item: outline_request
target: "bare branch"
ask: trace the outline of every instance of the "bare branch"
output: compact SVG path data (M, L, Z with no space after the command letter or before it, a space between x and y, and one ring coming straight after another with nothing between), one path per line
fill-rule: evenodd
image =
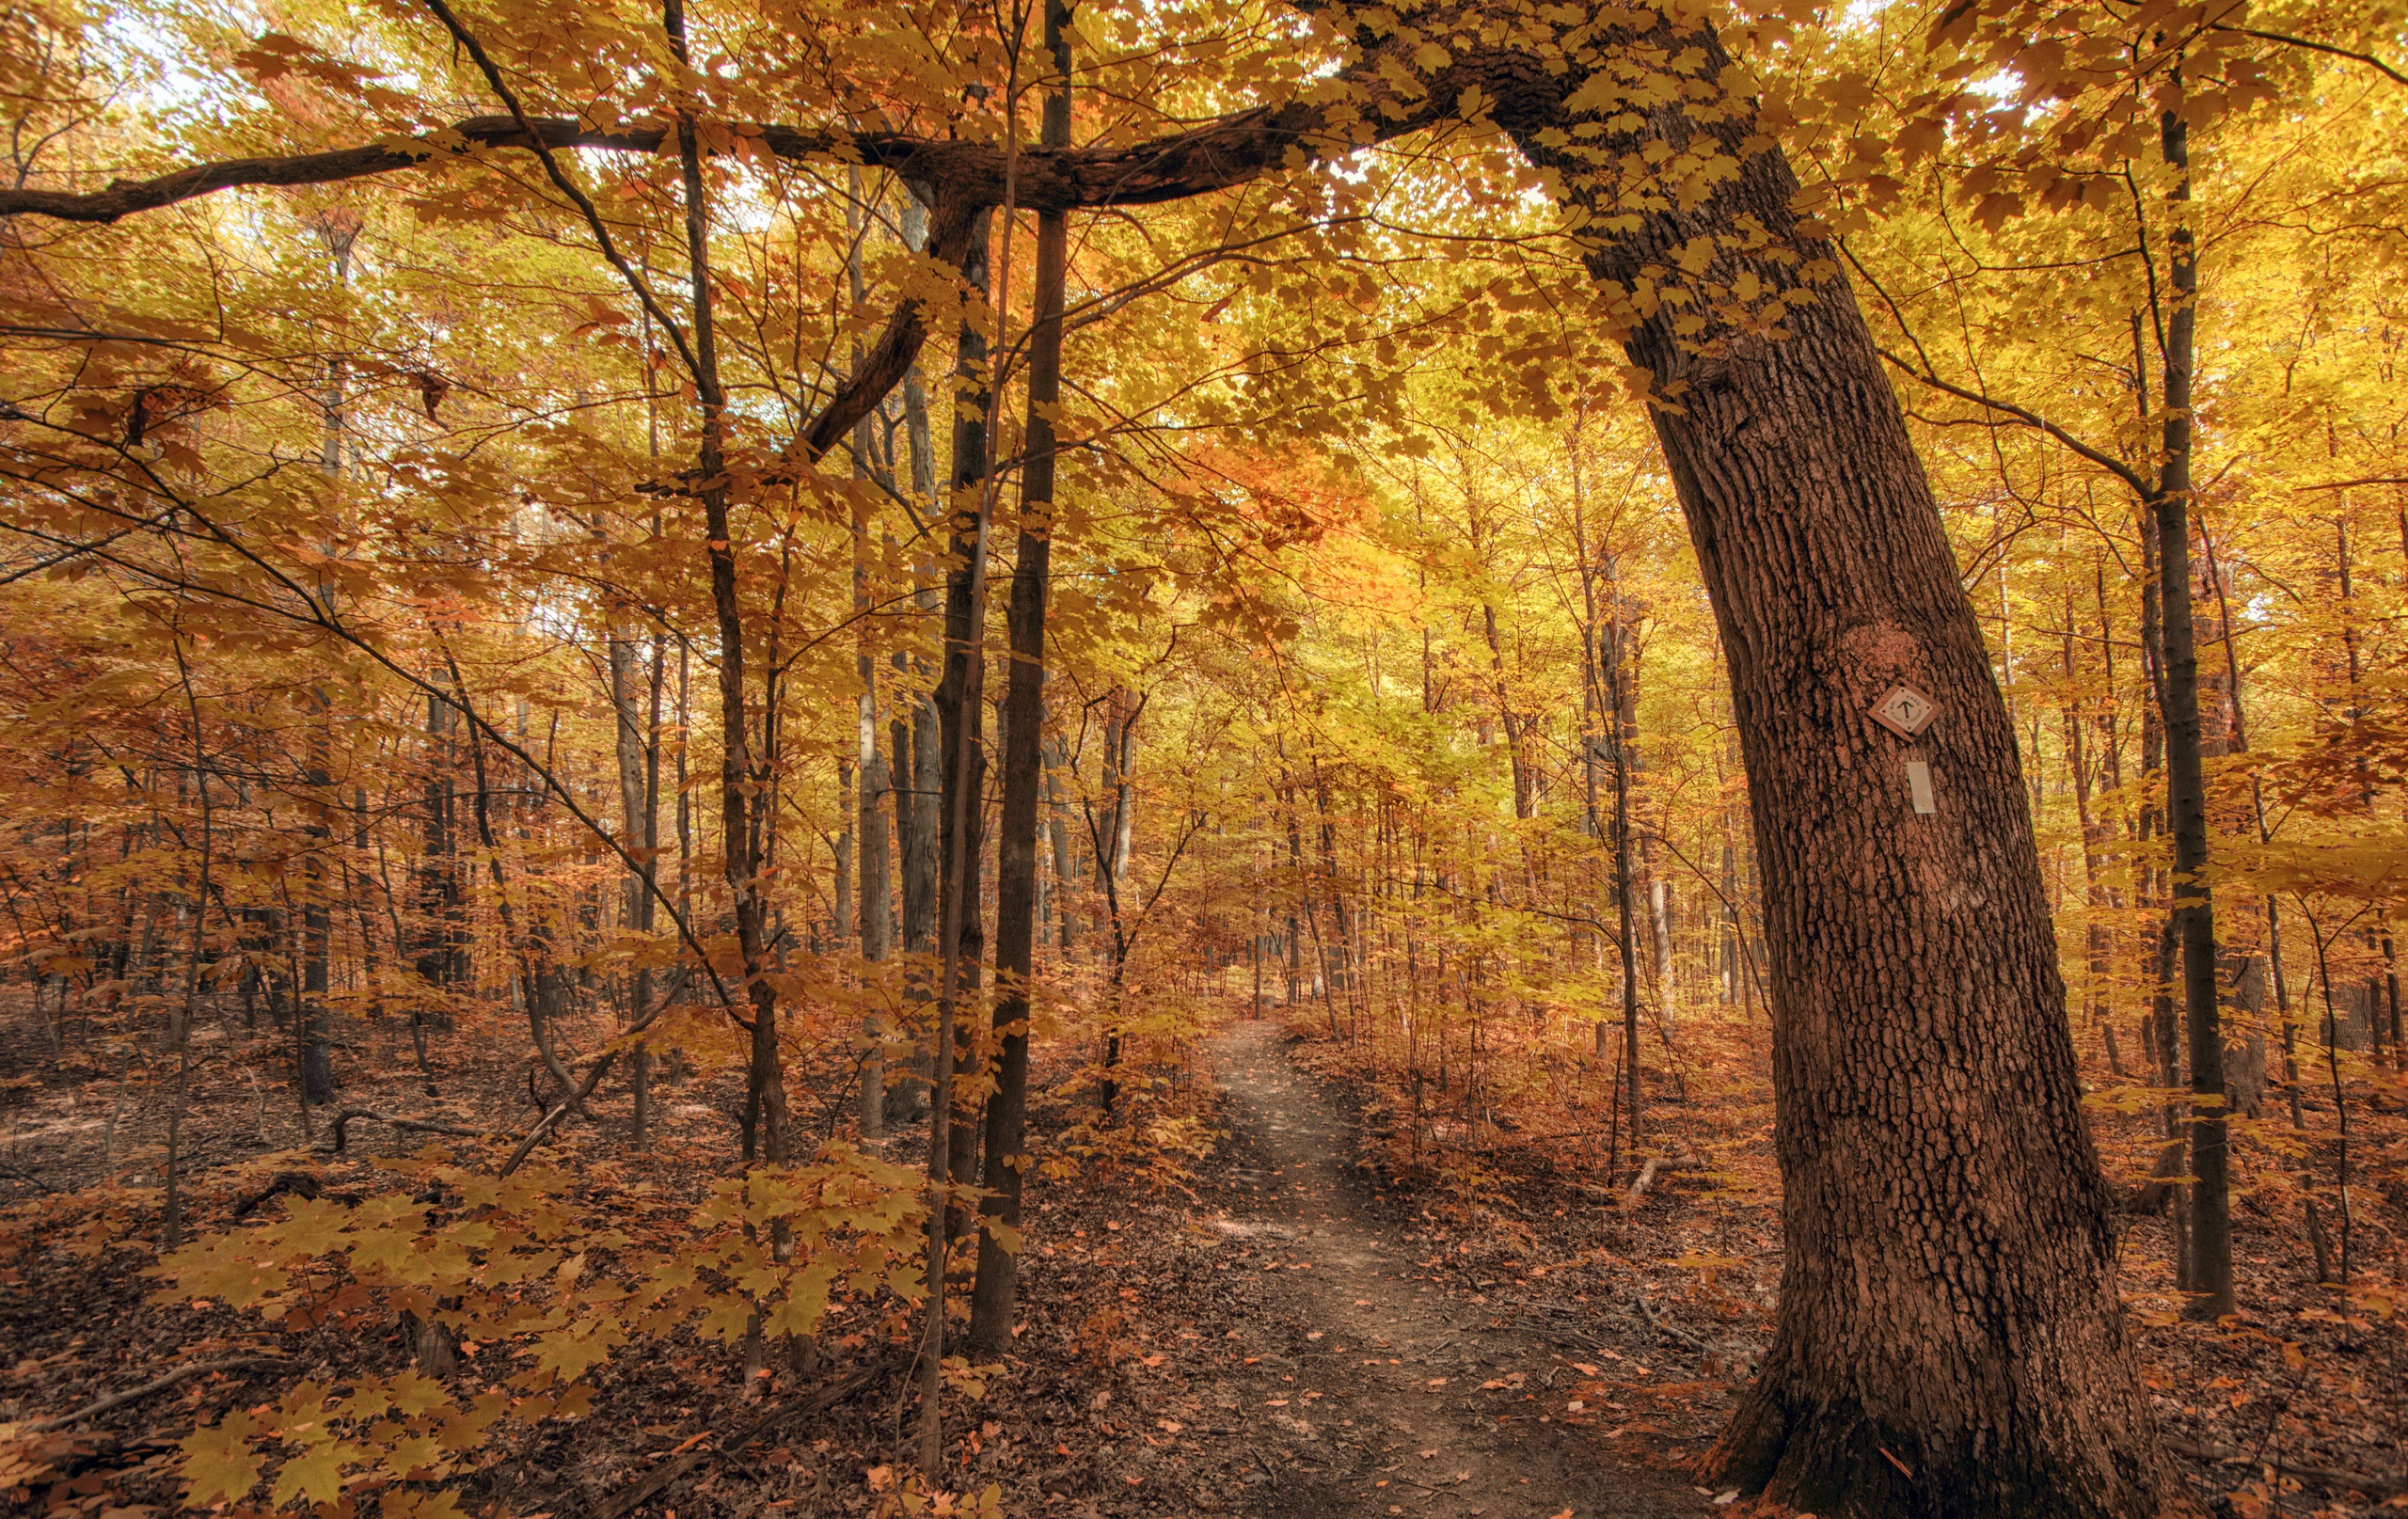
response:
M2003 415L2021 424L2042 432L2084 459L2109 471L2145 499L2154 497L2156 486L2121 461L2084 442L2036 412L1953 384L1911 363L1885 348L1877 349L1885 360L1925 386Z

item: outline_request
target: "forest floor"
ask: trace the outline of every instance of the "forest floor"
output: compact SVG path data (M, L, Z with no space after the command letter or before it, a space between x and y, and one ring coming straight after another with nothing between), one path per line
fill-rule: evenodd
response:
M1152 1160L1083 1158L1081 1175L1033 1182L1020 1327L983 1400L947 1407L956 1485L998 1484L1006 1514L1123 1519L1226 1514L1278 1519L1561 1519L1758 1512L1693 1485L1691 1473L1768 1341L1780 1266L1777 1207L1762 1125L1726 1104L1664 1101L1654 1132L1718 1156L1711 1169L1671 1174L1637 1206L1599 1184L1605 1158L1531 1129L1399 1142L1399 1094L1364 1079L1342 1041L1300 1037L1277 1021L1235 1019L1200 1044L1176 1082L1183 1136ZM19 1205L0 1225L0 1424L62 1413L178 1367L258 1351L283 1360L193 1379L31 1444L0 1441L0 1509L13 1488L38 1512L175 1511L174 1442L235 1407L258 1406L304 1375L330 1385L407 1362L388 1310L284 1329L224 1307L154 1298L156 1112L117 1068L56 1057L19 1024L0 1045L9 1138L0 1192ZM815 1364L749 1397L734 1348L688 1334L634 1342L593 1373L594 1412L510 1433L481 1452L460 1486L476 1519L750 1519L887 1512L911 1396L900 1374L910 1319L892 1303L832 1314ZM2408 1345L2400 1321L2348 1310L2308 1275L2289 1233L2242 1212L2248 1312L2226 1329L2176 1322L2162 1276L2159 1221L2118 1219L2143 1373L2199 1495L2225 1513L2345 1516L2408 1503ZM279 1101L272 1036L229 1029L195 1097L195 1226L229 1230L267 1178L306 1167L329 1197L357 1196L390 1185L376 1160L417 1147L383 1127L356 1127L350 1154L311 1153ZM594 1117L546 1151L592 1188L696 1197L734 1169L735 1077L664 1085L657 1139L630 1153L624 1094L598 1096ZM503 1130L524 1119L523 1070L443 1064L443 1099L428 1100L401 1062L362 1060L347 1073L341 1102ZM1039 1153L1064 1159L1088 1097L1063 1068L1039 1085L1031 1115ZM501 1386L511 1367L470 1362L455 1391ZM843 1095L798 1109L815 1128ZM805 1410L828 1387L852 1389L832 1407Z

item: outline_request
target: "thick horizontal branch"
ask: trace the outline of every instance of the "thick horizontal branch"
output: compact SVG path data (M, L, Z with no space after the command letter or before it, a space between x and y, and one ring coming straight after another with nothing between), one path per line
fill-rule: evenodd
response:
M533 147L529 135L505 115L467 119L440 132L424 134L400 145L373 144L296 155L230 159L197 166L143 181L115 181L106 191L87 194L34 189L0 190L0 215L39 214L70 221L105 223L228 189L252 185L289 186L330 183L412 168L436 159L469 155L481 149ZM657 152L665 133L659 128L602 131L562 119L540 119L534 123L548 148L587 147L634 152Z
M1458 59L1417 96L1405 100L1377 75L1378 49L1332 84L1328 103L1299 101L1261 107L1124 147L1019 150L1012 199L1022 209L1052 211L1159 203L1234 186L1282 167L1338 156L1434 122L1469 88L1496 101L1508 90L1561 87L1525 55L1498 53ZM237 187L323 184L402 171L497 149L578 148L638 154L657 154L674 142L666 123L600 128L560 117L532 117L525 129L508 115L473 117L411 138L300 154L220 160L88 193L39 189L0 190L0 216L31 215L102 224ZM939 201L959 201L970 209L1002 203L1006 155L1003 145L876 133L814 132L777 124L728 123L730 132L784 160L861 163L932 187Z

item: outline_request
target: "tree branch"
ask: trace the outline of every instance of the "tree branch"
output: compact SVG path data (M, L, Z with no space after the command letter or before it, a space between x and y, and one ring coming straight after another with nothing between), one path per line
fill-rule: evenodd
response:
M1315 81L1317 99L1263 106L1121 148L1018 149L1014 202L1024 210L1057 211L1164 203L1244 183L1276 170L1337 158L1444 120L1467 90L1498 102L1564 88L1525 54L1501 49L1461 55L1411 94L1402 91L1380 71L1405 56L1404 44L1393 39L1368 49L1331 81ZM103 224L231 188L328 183L400 171L499 147L547 151L574 147L651 155L674 143L667 124L637 122L602 130L559 117L479 116L394 144L370 144L300 154L220 160L91 193L19 189L0 191L0 217L28 214ZM933 188L937 201L957 201L964 217L1003 201L1006 153L1002 144L921 138L895 133L809 131L771 123L730 123L735 137L751 140L781 159L878 166Z
M2217 24L2210 26L2210 30L2232 33L2300 48L2362 63L2373 68L2397 83L2408 86L2408 75L2370 54L2350 50L2332 44L2270 31Z
M2155 486L2119 460L2083 441L2036 412L1947 382L1909 362L1885 348L1877 348L1885 360L1925 386L2004 415L2026 426L2040 431L2086 460L2111 472L2145 500L2154 496Z

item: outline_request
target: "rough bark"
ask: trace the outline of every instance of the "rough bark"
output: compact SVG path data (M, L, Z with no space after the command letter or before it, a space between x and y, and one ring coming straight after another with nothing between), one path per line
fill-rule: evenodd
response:
M1672 307L1637 312L1625 346L1663 399L1653 414L1718 618L1750 783L1774 998L1774 1077L1787 1258L1775 1344L1711 1461L1721 1479L1803 1509L1855 1515L2156 1515L2181 1503L2133 1374L2116 1298L2105 1186L2083 1121L2054 942L2012 727L1928 486L1852 293L1833 275L1783 314L1782 332L1684 340ZM1694 205L1665 205L1590 257L1596 277L1628 288L1692 245L1719 247L1701 282L1791 290L1832 250L1797 224L1794 178L1778 151L1747 151L1745 113L1698 129L1675 108L1657 108L1650 123L1677 148L1711 132L1740 162L1736 173ZM1559 147L1575 122L1560 95L1533 84L1498 106L1498 119L1532 161L1560 171L1578 204L1589 166ZM1912 683L1941 704L1913 753L1930 766L1939 810L1914 814L1901 768L1909 752L1866 711L1895 682ZM1710 33L1663 39L1702 49L1710 78L1729 61ZM1719 233L1757 225L1798 263Z

